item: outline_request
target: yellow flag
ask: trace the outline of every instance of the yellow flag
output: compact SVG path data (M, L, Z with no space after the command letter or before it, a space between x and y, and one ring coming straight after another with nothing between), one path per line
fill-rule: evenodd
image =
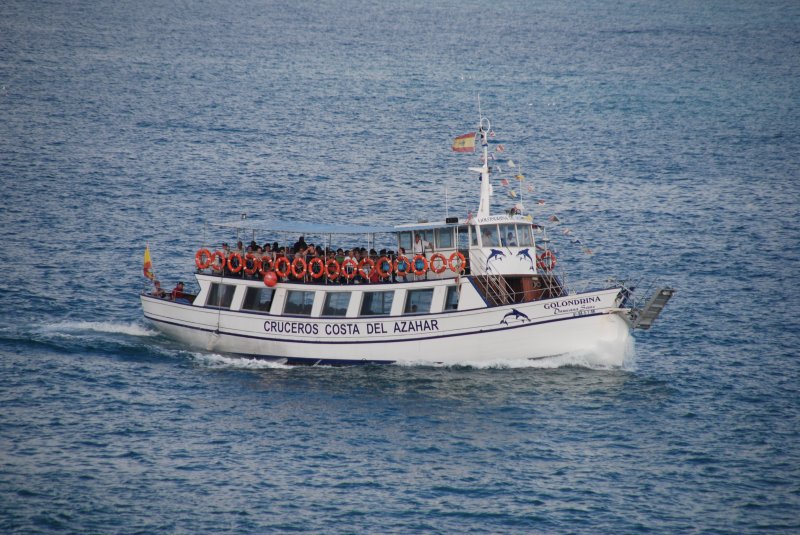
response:
M153 280L154 276L152 262L148 244L146 247L144 254L143 273L146 278Z

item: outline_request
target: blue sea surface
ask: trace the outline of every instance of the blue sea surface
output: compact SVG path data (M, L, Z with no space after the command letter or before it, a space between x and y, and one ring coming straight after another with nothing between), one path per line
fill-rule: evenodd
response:
M0 238L4 256L0 281L0 533L34 533L800 533L800 291L800 3L785 1L414 1L86 1L6 0L0 4ZM477 209L476 157L450 152L452 138L476 128L479 105L526 182L495 186L495 213L512 206L511 187L540 224L557 214L561 222L549 231L570 281L617 276L661 281L679 290L651 331L637 331L634 352L621 368L582 358L523 368L508 367L500 350L486 366L282 367L189 349L157 333L141 316L142 254L149 243L157 275L167 288L192 276L196 248L235 236L214 234L205 223L256 217L385 224L465 215Z

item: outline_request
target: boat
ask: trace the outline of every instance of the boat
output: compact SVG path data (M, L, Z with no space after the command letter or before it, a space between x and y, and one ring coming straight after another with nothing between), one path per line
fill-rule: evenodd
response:
M211 225L225 235L251 241L249 251L240 242L235 248L201 246L195 257L197 292L164 296L145 291L140 296L144 317L167 336L199 350L293 365L412 364L439 365L477 365L499 361L512 364L596 351L598 347L627 347L634 328L649 329L675 291L667 285L643 296L632 282L610 279L596 285L567 285L544 227L518 209L494 215L491 211L490 122L481 115L476 132L457 138L453 150L466 151L480 143L481 165L469 169L480 174L479 202L475 215L387 226L312 223L249 217ZM255 239L278 236L286 243L301 235L294 247L282 247L276 242L261 249ZM345 252L336 246L356 240L366 246ZM318 246L309 246L304 237L313 237Z

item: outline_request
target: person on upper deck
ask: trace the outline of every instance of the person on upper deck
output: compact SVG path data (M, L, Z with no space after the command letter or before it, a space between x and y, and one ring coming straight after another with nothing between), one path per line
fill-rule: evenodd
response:
M515 240L513 232L508 232L505 245L508 246L517 246L516 240Z
M420 254L424 256L425 252L425 249L429 249L433 253L434 251L433 246L428 242L424 240L420 237L419 233L415 233L415 240L412 249L413 254L416 255Z
M304 251L307 247L307 245L304 239L304 236L300 236L297 242L294 244L293 249L294 252Z

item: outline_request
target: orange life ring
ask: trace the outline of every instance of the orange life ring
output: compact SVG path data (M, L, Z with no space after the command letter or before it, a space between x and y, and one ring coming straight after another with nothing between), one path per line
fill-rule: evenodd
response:
M370 274L374 271L375 267L375 261L370 258L366 257L361 260L358 267L358 272L365 280L369 280ZM369 268L369 271L365 270L365 266Z
M393 268L391 260L388 257L384 256L377 261L376 268L381 279L385 279L391 276ZM384 271L384 267L389 268Z
M418 254L413 258L411 266L412 272L417 276L423 276L428 269L428 261L426 257L422 254ZM422 267L417 267L420 262L422 263Z
M251 253L247 253L244 257L244 271L249 277L260 271L261 263L259 259L255 255ZM253 267L248 267L248 261Z
M464 255L460 251L456 251L450 255L448 262L448 266L450 270L456 273L463 273L465 269L466 260ZM458 266L455 265L455 261L456 259L460 260Z
M237 252L233 252L228 256L227 263L228 270L232 273L239 273L243 268L243 260L241 254ZM236 267L233 267L231 261L236 259L237 263Z
M411 267L411 263L409 259L405 256L400 256L395 259L394 267L396 275L405 277L408 274ZM403 264L403 269L400 268L401 264Z
M355 277L358 268L358 264L354 260L350 258L346 258L342 263L340 272L346 279L351 280ZM350 269L347 268L350 267Z
M268 272L272 270L273 263L271 255L267 254L261 257L260 262L260 266L259 270L262 275L264 275Z
M310 276L314 279L318 279L325 274L325 265L320 257L313 257L308 263L308 269ZM314 266L318 268L315 272Z
M218 250L211 255L211 266L213 271L218 272L222 272L226 263L226 259L224 253ZM218 257L219 261L215 261Z
M436 274L440 274L444 272L447 268L447 258L440 253L436 253L432 255L429 263L429 267L432 272ZM435 267L435 263L438 259L441 263L439 268Z
M195 257L197 268L201 270L207 269L211 265L212 261L212 255L210 251L205 248L200 248L197 252Z
M274 270L278 276L282 278L287 276L291 269L291 265L289 261L285 256L281 256L275 260L274 265Z
M340 266L338 262L335 258L329 258L325 264L325 271L326 275L330 280L334 280L339 277L340 273ZM333 270L331 269L333 266Z
M293 276L298 279L302 279L305 275L307 271L307 265L304 259L298 256L292 261L291 266L291 271Z
M537 267L543 270L548 272L552 271L555 267L557 263L556 256L550 251L548 250L543 253L537 257Z

